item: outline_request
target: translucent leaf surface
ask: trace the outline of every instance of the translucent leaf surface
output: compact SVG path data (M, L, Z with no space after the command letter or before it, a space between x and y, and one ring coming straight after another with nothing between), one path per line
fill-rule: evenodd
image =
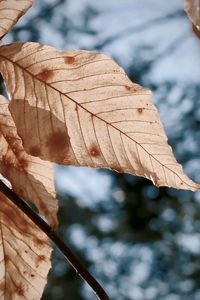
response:
M53 171L51 163L29 155L25 152L21 140L17 134L16 128L8 108L8 101L2 96L0 96L0 173L11 182L13 190L21 197L27 200L32 200L36 205L42 215L46 217L53 227L57 227L57 202L55 193Z
M18 20L31 6L33 2L32 0L0 0L0 39L8 33L8 32Z
M166 186L183 189L196 190L200 187L189 179L183 172L181 165L177 163L170 147L156 108L152 103L151 91L131 82L121 68L110 58L103 54L85 51L75 51L59 52L52 48L35 43L18 43L5 46L0 48L0 68L12 100L9 106L26 151L31 154L58 163L79 166L104 167L120 172L125 172L151 179L156 186Z
M51 249L48 243L46 236L13 204L2 194L0 192L0 299L3 300L20 299L37 300L41 298L45 284L46 284L48 272L51 266L50 261Z

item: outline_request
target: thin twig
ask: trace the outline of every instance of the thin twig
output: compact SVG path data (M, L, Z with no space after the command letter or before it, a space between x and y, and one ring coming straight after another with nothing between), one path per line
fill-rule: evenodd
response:
M82 264L78 259L73 253L71 249L60 239L56 233L37 213L33 211L29 205L10 189L0 180L0 191L5 195L22 211L32 220L32 222L38 226L55 244L78 274L80 276L87 282L92 289L96 295L98 299L103 300L109 300L109 297L101 286Z

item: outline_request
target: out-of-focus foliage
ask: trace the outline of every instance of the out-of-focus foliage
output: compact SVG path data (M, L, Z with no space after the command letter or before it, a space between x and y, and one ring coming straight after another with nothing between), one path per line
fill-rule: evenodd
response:
M100 171L59 167L57 171L57 184L60 201L59 218L60 222L59 233L79 255L102 284L113 299L122 300L198 300L200 296L200 233L200 194L166 189L157 189L147 180L137 179L133 176L116 174L104 170ZM34 7L12 32L7 40L30 40L48 44L61 49L82 49L103 51L116 59L134 81L154 90L154 100L162 116L171 144L175 150L178 160L183 163L187 172L195 181L200 181L199 163L200 137L199 129L200 119L200 89L199 85L200 71L199 65L200 57L200 42L191 31L191 25L184 12L183 1L179 0L169 1L148 0L104 0L100 1L84 0L65 0L56 1L44 0L37 1ZM92 300L96 299L89 289L68 265L56 250L53 259L53 266L43 300L85 299Z

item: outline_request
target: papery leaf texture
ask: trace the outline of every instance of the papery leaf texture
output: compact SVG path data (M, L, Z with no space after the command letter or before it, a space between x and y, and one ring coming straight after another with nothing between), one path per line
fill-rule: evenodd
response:
M51 248L45 235L37 226L8 199L4 195L0 193L0 299L3 300L19 299L37 300L41 298L47 279L47 275L51 266L50 260L51 252Z
M32 6L33 2L32 0L0 0L0 39L2 39L16 23L22 15L24 15L27 10Z
M185 0L185 11L187 12L188 16L193 24L197 27L198 30L200 30L200 0Z
M171 148L168 144L166 135L157 110L153 104L151 91L131 82L123 70L109 57L101 53L85 51L68 51L60 52L48 46L44 46L37 43L15 43L0 47L0 70L4 78L7 89L12 99L9 106L19 134L22 139L25 150L32 155L61 164L79 166L104 167L120 172L125 172L151 179L156 186L166 186L194 191L199 189L199 185L190 180L183 172L181 165L177 163Z
M24 150L20 137L18 136L16 128L8 107L9 101L2 96L0 96L0 167L0 173L11 182L12 188L18 195L24 199L33 201L38 208L40 212L49 222L55 229L57 225L57 213L58 207L55 192L53 171L52 167L52 163L45 161L27 154Z

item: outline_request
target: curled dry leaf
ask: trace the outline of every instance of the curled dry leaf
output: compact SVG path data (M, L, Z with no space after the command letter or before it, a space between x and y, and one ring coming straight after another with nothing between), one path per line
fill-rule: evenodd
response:
M51 252L51 248L45 235L37 228L35 224L2 194L0 192L0 299L22 299L37 300L41 298L47 279L47 275L51 266L50 260Z
M21 197L27 200L32 200L36 205L42 215L46 217L46 218L54 228L57 226L57 218L56 216L58 207L55 192L52 164L46 161L42 161L40 158L32 157L25 152L21 140L17 134L17 131L9 110L8 109L8 101L2 96L0 96L0 169L0 173L11 182L13 190Z
M185 0L185 11L187 12L188 16L193 24L197 27L198 30L200 30L200 0Z
M21 16L25 14L25 13L32 5L33 1L31 0L0 0L0 39L2 39L8 32L18 20Z
M67 165L98 167L105 167L120 172L126 172L151 179L156 186L167 186L182 189L197 190L200 186L189 179L183 172L182 168L174 158L171 147L167 143L167 138L157 111L151 100L151 91L131 82L121 68L110 58L103 54L84 51L77 51L59 52L52 48L35 43L17 43L1 47L0 52L0 70L4 78L8 92L11 94L12 100L9 105L14 120L26 151L31 154L47 160Z

